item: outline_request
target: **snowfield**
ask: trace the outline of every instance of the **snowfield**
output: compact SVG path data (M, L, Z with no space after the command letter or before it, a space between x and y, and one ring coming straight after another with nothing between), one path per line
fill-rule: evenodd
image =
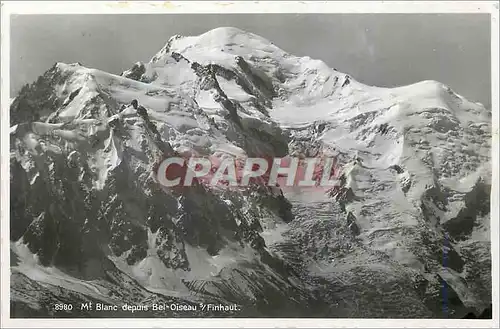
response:
M145 312L145 316L405 317L461 317L468 311L480 312L491 303L490 211L491 169L491 111L462 97L438 81L426 81L395 88L368 86L318 60L290 55L262 37L235 28L221 27L197 36L175 36L147 63L138 62L120 76L75 64L57 63L33 84L24 88L11 104L11 190L12 316L57 316L50 307L51 301L99 301L110 304L180 301L187 303L207 302L238 303L243 310L235 313L199 312ZM258 185L232 191L201 186L180 190L162 188L155 179L155 169L164 157L188 153L221 158L305 156L336 156L341 169L338 185L326 192L322 189L270 189ZM143 115L130 105L134 98L146 111ZM89 312L71 316L107 316ZM126 312L112 316L134 316Z

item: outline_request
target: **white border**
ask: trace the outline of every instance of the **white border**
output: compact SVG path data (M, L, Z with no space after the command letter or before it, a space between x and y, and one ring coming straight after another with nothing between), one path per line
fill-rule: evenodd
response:
M1 327L37 327L46 328L95 327L140 328L163 326L189 328L270 327L316 327L320 328L343 327L381 327L385 328L400 327L472 327L476 328L499 327L498 261L499 257L499 185L498 161L499 133L499 100L498 96L499 84L499 17L497 1L356 1L315 2L281 1L249 2L207 1L140 2L43 1L11 1L2 3L1 12L1 134L1 234L1 262L2 292L0 301L2 318ZM9 76L10 14L124 14L141 13L145 14L208 13L487 13L491 13L492 79L492 103L493 135L492 154L493 168L491 204L491 238L493 286L493 320L408 320L386 319L149 319L101 319L10 319L10 284L9 202L9 142L8 135L9 127L10 83Z

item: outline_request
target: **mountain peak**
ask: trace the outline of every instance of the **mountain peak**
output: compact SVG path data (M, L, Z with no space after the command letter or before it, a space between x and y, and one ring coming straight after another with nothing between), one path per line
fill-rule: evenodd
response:
M252 33L233 27L219 27L196 36L187 36L175 35L170 38L162 49L152 58L152 62L158 61L173 52L179 53L191 60L201 63L224 60L234 59L234 56L240 56L247 57L251 55L255 56L272 57L286 56L287 55L284 51L273 45L271 41Z
M192 46L214 47L221 46L233 45L239 41L243 41L258 40L263 43L272 44L268 40L257 35L234 27L218 27L203 33L197 36L186 36L176 35L170 38L169 41L184 40L188 41Z

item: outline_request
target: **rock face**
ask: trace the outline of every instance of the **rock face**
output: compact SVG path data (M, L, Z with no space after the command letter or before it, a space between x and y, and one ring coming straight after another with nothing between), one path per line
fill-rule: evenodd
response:
M261 37L233 28L219 28L196 37L174 36L149 63L138 63L119 76L73 64L57 63L33 84L23 88L11 106L11 296L11 312L13 317L177 316L461 317L471 311L479 313L491 303L491 267L489 233L489 200L491 185L490 139L491 113L479 104L469 102L440 83L429 81L392 89L366 86L314 59L292 56ZM319 190L277 192L259 184L233 190L199 184L185 189L163 189L155 179L155 169L163 157L189 152L207 156L232 157L335 156L341 168L339 183L329 191ZM120 311L77 310L75 305L89 302L120 305ZM225 312L202 309L199 303L237 304L239 309ZM183 304L189 311L153 311L151 304ZM51 304L72 302L74 310L54 311ZM150 305L136 313L121 309L126 305ZM139 114L129 103L136 98L144 109Z

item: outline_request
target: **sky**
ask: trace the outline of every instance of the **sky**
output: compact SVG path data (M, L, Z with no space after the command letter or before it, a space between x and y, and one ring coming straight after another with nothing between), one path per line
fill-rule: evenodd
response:
M331 67L351 75L357 80L366 84L385 87L406 85L424 80L436 80L448 85L456 92L473 101L481 102L487 107L491 107L491 73L490 14L173 14L123 15L11 15L11 97L15 95L24 84L32 82L56 62L74 63L79 62L86 66L117 74L129 68L137 61L149 61L164 45L172 35L198 35L216 27L233 26L260 35L291 54L322 60Z

